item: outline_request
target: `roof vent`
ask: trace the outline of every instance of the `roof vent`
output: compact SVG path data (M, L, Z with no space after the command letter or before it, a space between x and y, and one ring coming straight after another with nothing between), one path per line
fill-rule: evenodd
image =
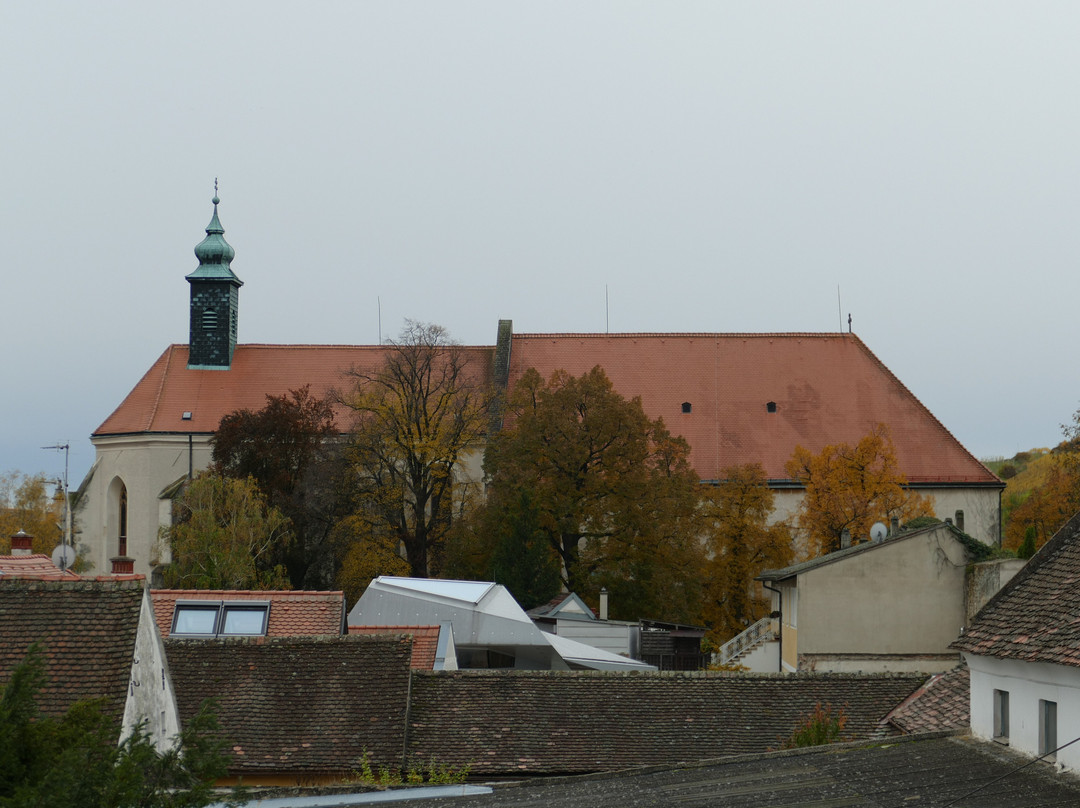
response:
M771 413L775 413L777 410L777 405L775 401L770 401L766 403L767 412Z
M682 413L692 413L692 406L690 402L683 402L681 406Z

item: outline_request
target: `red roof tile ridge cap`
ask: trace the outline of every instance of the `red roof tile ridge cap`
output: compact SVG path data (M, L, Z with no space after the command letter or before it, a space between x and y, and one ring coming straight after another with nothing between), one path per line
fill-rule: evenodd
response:
M974 456L906 385L897 377L891 371L858 336L853 333L850 335L856 344L879 368L884 373L917 404L946 437L952 441L960 450L984 470L990 480L1000 482L1000 479Z
M186 594L218 595L241 594L268 595L290 597L317 596L324 596L328 595L335 596L343 595L343 591L339 590L265 590L217 589L161 589L151 589L151 594L159 594L165 598L171 595Z
M617 332L609 333L587 332L555 332L547 333L535 332L533 333L513 333L513 339L528 338L714 338L845 338L855 335L842 332Z
M188 347L175 344L171 344L165 350L151 365L120 403L96 429L91 433L91 437L102 435L127 434L136 434L136 432L118 433L114 432L103 433L102 429L125 405L133 392L138 389L144 379L148 378L161 361L165 360L165 364L159 384L156 400L146 427L138 432L149 431L153 421L153 415L156 411L168 373L171 357L174 350L179 347Z
M394 346L390 345L331 343L292 343L288 344L268 343L246 343L236 345L237 349L303 350L318 349L365 350L372 350L385 351ZM460 345L456 344L452 347L467 349L478 349L491 350L494 346L488 345Z
M165 364L147 421L145 425L145 430L149 431L153 424L162 399L166 381L171 370L172 361L175 345L170 345L166 350L166 355Z

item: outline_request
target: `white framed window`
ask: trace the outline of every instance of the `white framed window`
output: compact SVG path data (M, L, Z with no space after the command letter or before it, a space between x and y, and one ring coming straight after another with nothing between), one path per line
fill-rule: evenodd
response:
M994 689L993 694L993 740L1007 744L1009 740L1009 691Z
M265 636L268 627L269 601L177 601L170 634L183 637L254 636Z
M1058 746L1057 739L1057 702L1045 700L1039 700L1039 757L1046 756L1050 761L1055 759L1054 753Z

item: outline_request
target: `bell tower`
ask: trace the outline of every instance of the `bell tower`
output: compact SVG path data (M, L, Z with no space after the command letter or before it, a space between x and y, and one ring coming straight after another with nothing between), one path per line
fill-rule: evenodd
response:
M190 318L188 367L192 369L229 370L237 339L238 303L238 292L243 283L232 271L230 264L236 253L224 238L224 230L218 217L217 179L214 190L212 219L206 228L206 237L195 248L194 252L199 261L199 267L185 278L190 283Z

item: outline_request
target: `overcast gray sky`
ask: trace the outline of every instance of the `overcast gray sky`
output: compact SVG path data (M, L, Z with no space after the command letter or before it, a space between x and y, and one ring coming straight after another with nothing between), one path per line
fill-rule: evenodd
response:
M396 2L32 3L0 3L0 234L3 316L0 350L0 471L62 473L62 455L38 447L70 440L73 487L93 462L90 436L168 344L187 342L188 274L211 212L214 177L220 177L220 214L241 280L240 342L372 344L382 335L396 335L405 317L440 323L465 344L492 344L499 318L512 318L517 331L704 331L736 332L837 331L850 311L855 332L975 455L983 457L1054 444L1080 400L1077 372L1080 142L1080 2L947 2Z

